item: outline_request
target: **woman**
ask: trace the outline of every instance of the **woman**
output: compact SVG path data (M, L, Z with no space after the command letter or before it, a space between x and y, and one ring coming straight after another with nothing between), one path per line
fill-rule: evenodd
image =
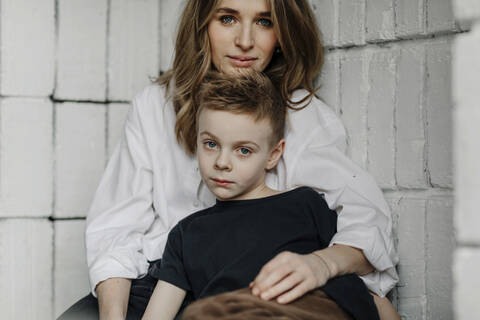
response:
M393 287L398 279L394 267L397 261L392 239L390 213L381 193L371 178L341 153L345 146L344 128L334 113L314 96L313 80L320 70L323 60L321 43L314 18L306 0L190 0L186 5L179 27L173 68L161 77L158 83L147 88L133 100L123 136L108 165L87 218L86 243L92 293L98 295L98 301L91 295L83 299L63 315L64 320L75 314L98 313L105 319L140 318L156 282L147 275L150 262L161 258L168 232L182 218L214 203L214 198L201 182L195 159L195 116L198 88L211 68L230 74L246 72L251 69L265 72L290 104L285 154L276 171L269 174L266 182L275 189L283 190L299 185L310 186L323 193L330 207L338 212L338 230L329 248L323 250L322 256L326 263L311 255L280 254L265 266L255 280L251 293L266 299L274 298L283 303L287 303L320 286L333 276L353 272L360 274L370 290L382 297Z

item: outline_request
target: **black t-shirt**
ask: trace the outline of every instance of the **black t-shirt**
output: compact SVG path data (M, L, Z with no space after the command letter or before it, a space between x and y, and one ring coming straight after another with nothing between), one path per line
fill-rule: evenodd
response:
M281 252L288 251L304 254L327 247L336 230L337 214L330 210L322 196L309 187L301 187L290 191L264 198L247 200L219 201L214 206L190 215L178 223L170 232L160 266L155 265L150 274L160 280L168 282L191 293L197 299L246 287L256 276L264 264ZM339 305L358 319L376 319L373 314L378 316L371 297L361 279L354 274L332 279L321 289L336 301ZM369 310L368 317L358 317L358 308Z

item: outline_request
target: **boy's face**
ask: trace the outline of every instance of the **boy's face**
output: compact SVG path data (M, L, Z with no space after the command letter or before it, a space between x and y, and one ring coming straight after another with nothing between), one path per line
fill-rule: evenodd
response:
M235 200L260 198L265 188L264 182L266 170L274 168L283 151L284 141L280 141L276 146L271 147L271 126L269 121L264 119L256 122L252 116L245 114L235 114L230 112L213 110L206 108L199 114L198 125L197 150L200 171L203 179L209 188L219 200Z

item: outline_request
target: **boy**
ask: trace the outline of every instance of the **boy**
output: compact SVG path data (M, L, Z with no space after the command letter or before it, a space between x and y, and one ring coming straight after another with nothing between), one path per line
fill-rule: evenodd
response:
M202 88L197 116L197 153L200 171L204 182L217 199L216 205L193 214L179 222L170 232L161 264L152 270L151 275L159 280L144 315L146 319L173 319L188 291L197 299L247 287L265 264L280 252L288 251L304 254L327 247L336 230L336 213L330 210L320 194L309 188L303 187L282 193L266 186L265 179L267 171L274 169L282 155L285 145L283 138L286 114L286 109L268 78L259 74L254 74L243 77L231 78L215 74ZM378 314L372 298L361 280L354 274L331 279L325 286L302 298L301 310L294 311L294 317L307 320L312 313L302 318L301 314L308 314L308 308L320 300L328 300L323 291L341 307L331 302L332 319L378 319ZM281 315L282 310L272 314Z

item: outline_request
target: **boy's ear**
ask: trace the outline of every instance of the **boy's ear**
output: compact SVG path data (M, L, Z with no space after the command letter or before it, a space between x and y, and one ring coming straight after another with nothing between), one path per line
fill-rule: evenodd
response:
M274 168L277 164L281 157L284 151L285 144L285 140L281 139L275 146L270 153L270 156L265 169L270 170Z

